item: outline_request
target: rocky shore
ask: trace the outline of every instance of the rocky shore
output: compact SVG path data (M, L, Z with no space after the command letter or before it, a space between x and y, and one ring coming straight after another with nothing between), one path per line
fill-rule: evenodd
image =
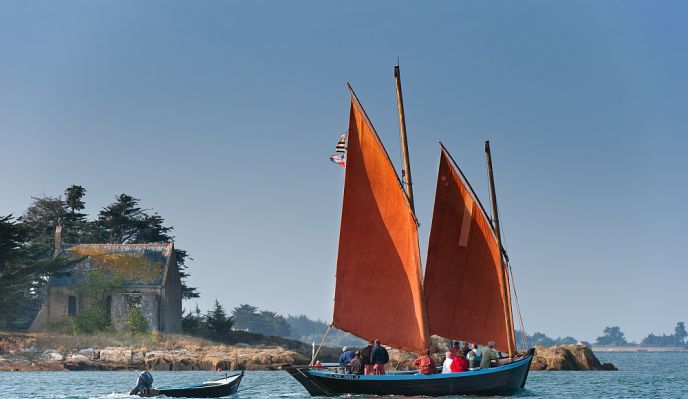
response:
M126 370L156 370L177 371L200 370L215 370L219 368L223 370L276 370L280 364L289 363L305 364L308 360L298 353L280 348L249 348L230 346L208 347L200 351L176 350L168 350L138 351L123 347L111 347L100 349L83 349L73 352L62 353L52 349L47 349L30 357L26 352L19 354L0 354L0 371L69 371L98 370L103 371Z
M164 344L152 348L142 347L135 348L122 346L99 348L50 348L50 339L33 335L29 336L18 334L0 334L0 371L50 371L95 370L107 371L118 370L166 370L173 371L198 370L277 370L279 365L287 363L296 364L303 364L309 361L307 357L294 351L280 347L254 346L240 344L228 346L188 338L174 345Z
M280 346L238 344L234 345L223 345L190 337L177 337L160 341L154 344L145 345L107 346L101 348L79 345L76 337L59 338L32 334L12 334L0 333L0 371L51 371L90 370L101 371L124 370L163 370L167 371L210 370L277 370L284 364L307 364L310 359L305 354ZM612 364L600 362L591 349L583 345L563 345L546 348L538 346L530 370L617 370ZM415 369L413 362L418 355L391 349L389 369L406 370Z

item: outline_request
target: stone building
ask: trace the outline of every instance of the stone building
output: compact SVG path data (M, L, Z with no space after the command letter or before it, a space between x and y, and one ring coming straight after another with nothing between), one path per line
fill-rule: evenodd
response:
M103 293L111 326L117 330L126 330L129 313L135 308L139 309L147 323L149 330L157 330L163 332L180 332L182 312L181 283L173 243L150 243L148 244L94 244L60 245L60 250L65 256L82 260L72 268L67 275L51 279L48 284L46 300L30 328L35 331L50 329L66 329L70 327L72 318L88 305L89 298L80 297L78 287L86 273L94 271L102 272L106 276L120 276L124 284L114 292Z

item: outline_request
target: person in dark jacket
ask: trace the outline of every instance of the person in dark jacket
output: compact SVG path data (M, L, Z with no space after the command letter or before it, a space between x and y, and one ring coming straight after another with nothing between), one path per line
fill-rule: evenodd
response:
M364 368L363 361L361 357L361 352L356 350L354 358L353 358L350 362L347 367L347 372L351 374L362 375L364 372Z
M371 361L370 362L373 346L373 341L368 342L367 346L361 350L361 360L364 367L364 371L367 376L373 374L373 367Z
M353 350L352 350L347 347L343 347L342 352L339 359L339 363L341 367L347 367L349 363L354 357L355 354Z
M385 370L384 366L389 360L389 356L387 350L381 345L379 340L376 339L371 353L370 361L373 366L373 375L381 375L385 374Z

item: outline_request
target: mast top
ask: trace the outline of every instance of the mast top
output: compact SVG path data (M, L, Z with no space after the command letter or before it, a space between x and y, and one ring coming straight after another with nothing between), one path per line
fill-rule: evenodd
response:
M412 211L415 213L414 198L412 184L411 171L408 147L403 99L402 91L401 87L399 66L398 65L394 67L394 74L396 86L397 101L399 118L400 135L402 155L402 178L404 185L404 190L411 206Z

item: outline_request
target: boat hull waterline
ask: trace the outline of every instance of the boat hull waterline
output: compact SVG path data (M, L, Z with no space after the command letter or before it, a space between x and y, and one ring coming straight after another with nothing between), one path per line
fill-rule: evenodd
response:
M285 366L284 370L301 383L312 396L332 396L346 394L425 396L469 395L512 395L524 387L532 358L530 353L522 359L497 367L457 373L428 375L416 374L361 375L345 374L321 371L305 367L297 367Z

